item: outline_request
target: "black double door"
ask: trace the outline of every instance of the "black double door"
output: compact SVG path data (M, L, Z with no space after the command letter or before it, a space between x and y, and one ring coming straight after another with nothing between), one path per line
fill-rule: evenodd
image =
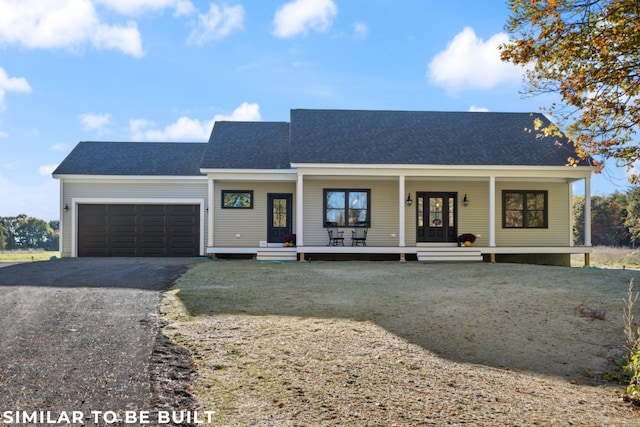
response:
M416 196L417 201L416 205L417 213L416 220L417 234L416 238L417 242L430 243L457 242L457 193L431 192L418 192Z

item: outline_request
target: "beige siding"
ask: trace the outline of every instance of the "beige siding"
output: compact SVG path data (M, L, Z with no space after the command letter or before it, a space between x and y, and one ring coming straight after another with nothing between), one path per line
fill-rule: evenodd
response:
M342 180L309 178L304 180L304 193L305 197L303 209L304 221L304 228L303 233L305 246L318 246L327 245L328 241L327 231L323 226L324 221L323 202L323 192L325 188L370 189L371 205L371 225L367 237L367 246L397 246L399 242L398 189L398 180ZM345 244L350 245L351 227L344 227Z
M155 182L125 181L75 182L64 179L62 205L68 205L71 209L73 199L130 199L141 203L151 199L203 199L206 207L207 189L207 184L205 180L195 181L173 181L159 180ZM63 229L62 242L62 256L71 256L72 243L73 209L66 212L63 211L61 221ZM206 244L207 222L205 217L200 219L205 228L204 237L201 242L202 248Z
M295 192L296 186L295 182L224 182L216 181L214 185L214 247L259 247L260 241L267 241L267 193L292 193L292 230L295 234ZM254 194L253 209L221 209L221 198L222 190L252 190Z
M496 182L496 246L570 246L570 233L569 184L561 183L515 183ZM548 191L548 229L502 229L502 190L517 190Z

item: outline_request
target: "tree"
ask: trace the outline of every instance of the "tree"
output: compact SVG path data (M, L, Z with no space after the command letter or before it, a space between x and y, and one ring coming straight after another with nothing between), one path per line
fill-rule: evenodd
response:
M594 157L601 160L612 158L630 170L634 162L640 159L640 147L633 141L640 124L640 0L508 0L511 13L506 27L513 39L501 47L502 60L526 67L527 94L557 93L562 101L545 109L565 131L576 146L579 158ZM545 127L538 123L533 125L545 135L553 134L558 130L553 125ZM640 182L640 177L634 173L630 178L632 182ZM568 164L576 164L578 159L569 157Z
M627 203L626 208L628 212L624 224L629 232L631 241L635 244L640 238L640 187L635 187L628 191L626 197Z
M13 217L0 217L0 223L2 223L5 229L7 234L6 241L6 249L11 250L20 248L16 239L16 231L22 222L27 219L27 215L23 214Z
M5 249L7 245L8 232L6 228L2 222L0 222L0 253L4 252Z
M20 223L15 232L15 238L20 248L38 248L43 247L44 244L53 237L53 232L49 224L43 220L32 217L29 217Z
M591 214L591 223L592 245L615 246L625 245L627 240L626 231L623 225L621 206L610 197L600 196L594 196L591 200L592 209Z

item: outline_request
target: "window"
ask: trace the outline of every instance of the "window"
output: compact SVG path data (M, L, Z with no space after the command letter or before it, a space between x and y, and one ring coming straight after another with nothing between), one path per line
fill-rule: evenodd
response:
M253 190L222 190L222 208L241 209L253 209Z
M351 189L347 190L343 189L324 189L324 223L332 223L338 226L347 226L370 225L370 190Z
M547 191L521 191L503 190L503 228L548 228L548 195Z

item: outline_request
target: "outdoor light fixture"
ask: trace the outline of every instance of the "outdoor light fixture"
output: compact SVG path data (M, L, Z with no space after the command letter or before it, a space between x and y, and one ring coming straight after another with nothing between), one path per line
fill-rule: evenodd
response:
M69 210L68 204L65 203L64 207L64 211L66 212L70 211Z
M406 200L406 204L409 206L411 206L413 201L411 197L411 194L409 193L407 198Z
M464 206L468 206L469 202L469 200L467 196L467 194L465 194L463 198L462 202Z

